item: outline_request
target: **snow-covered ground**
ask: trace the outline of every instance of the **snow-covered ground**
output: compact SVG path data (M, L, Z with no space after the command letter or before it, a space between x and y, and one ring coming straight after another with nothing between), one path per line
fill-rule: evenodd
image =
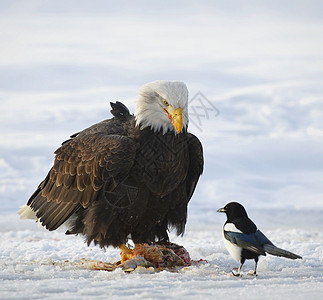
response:
M322 3L318 1L271 1L266 4L255 1L204 1L199 4L195 1L56 1L4 1L0 1L0 193L0 299L45 298L51 299L100 298L193 299L197 298L304 299L320 299L323 291L323 31ZM105 252L94 246L86 247L81 237L65 236L63 230L48 233L31 221L20 221L16 213L20 205L25 204L52 164L54 150L70 135L109 116L109 101L123 101L133 111L137 90L142 84L157 79L178 79L186 82L190 91L190 128L202 141L205 153L205 170L189 208L189 219L184 237L172 237L172 241L185 246L194 260L205 259L208 263L186 268L176 273L165 271L158 273L139 270L127 275L120 270L111 272L85 270L79 264L82 258L113 262L119 259L118 249L109 249ZM241 202L260 229L278 246L303 256L303 260L294 261L270 256L260 258L257 278L244 277L240 279L229 277L230 270L239 265L228 254L222 241L221 230L225 217L215 211L230 201ZM252 261L245 263L245 272L254 267Z

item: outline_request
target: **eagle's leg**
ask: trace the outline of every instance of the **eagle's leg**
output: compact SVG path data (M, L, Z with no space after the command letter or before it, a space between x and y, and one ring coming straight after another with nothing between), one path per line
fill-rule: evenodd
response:
M135 243L133 248L129 249L125 244L120 245L121 265L124 270L132 270L139 266L145 267L164 268L182 267L191 262L188 252L181 246L167 242L163 244L157 243L152 244L144 243Z
M121 263L123 263L126 261L134 258L140 256L144 257L147 260L154 263L160 263L163 261L164 255L163 251L161 249L158 245L150 245L147 243L134 243L134 248L130 248L128 247L124 244L120 245L120 249Z
M120 248L121 263L123 263L128 260L133 258L134 256L133 251L134 250L129 248L125 245L127 244L121 244L119 248Z
M135 243L133 248L129 248L126 244L122 244L120 245L120 249L121 263L123 263L136 257L140 256L144 257L147 261L162 262L163 260L163 254L159 247L156 245L150 245L147 243Z

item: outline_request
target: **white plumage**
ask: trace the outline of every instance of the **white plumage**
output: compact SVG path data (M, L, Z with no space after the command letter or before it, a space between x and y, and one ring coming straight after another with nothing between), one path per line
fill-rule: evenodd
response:
M165 99L174 110L181 108L182 110L183 124L183 128L186 129L188 124L188 90L184 82L178 81L172 81L158 80L145 84L139 91L139 95L137 99L135 113L136 125L140 124L141 130L149 126L154 132L162 130L164 134L169 130L176 131L174 127L168 118L166 113L163 110L168 108L163 101Z
M240 261L241 258L242 248L235 245L226 239L224 235L224 231L230 232L229 231L233 232L242 233L239 229L237 229L235 225L232 223L226 223L223 228L222 235L223 233L223 238L225 246L230 254L235 260Z

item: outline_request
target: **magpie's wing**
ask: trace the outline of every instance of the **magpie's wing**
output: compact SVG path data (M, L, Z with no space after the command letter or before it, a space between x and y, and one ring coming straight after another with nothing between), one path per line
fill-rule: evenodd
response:
M260 255L266 255L262 245L259 241L257 236L259 231L257 231L254 233L249 234L234 232L228 231L224 231L224 235L227 240L236 245L244 249L249 250ZM261 238L265 237L262 233Z
M302 257L289 251L276 247L261 231L257 230L257 231L255 234L256 237L259 242L263 245L263 249L268 253L272 255L289 258L292 259L301 259Z
M259 230L257 230L254 234L255 237L259 244L260 243L262 245L268 244L269 245L273 245L273 243Z

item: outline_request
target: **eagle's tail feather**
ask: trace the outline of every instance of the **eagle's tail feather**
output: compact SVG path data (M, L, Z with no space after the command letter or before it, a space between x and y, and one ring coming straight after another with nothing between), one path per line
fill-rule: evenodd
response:
M33 219L37 221L38 221L38 219L36 215L36 212L32 210L30 206L26 205L22 205L24 206L20 206L20 210L17 212L20 216L20 219Z

